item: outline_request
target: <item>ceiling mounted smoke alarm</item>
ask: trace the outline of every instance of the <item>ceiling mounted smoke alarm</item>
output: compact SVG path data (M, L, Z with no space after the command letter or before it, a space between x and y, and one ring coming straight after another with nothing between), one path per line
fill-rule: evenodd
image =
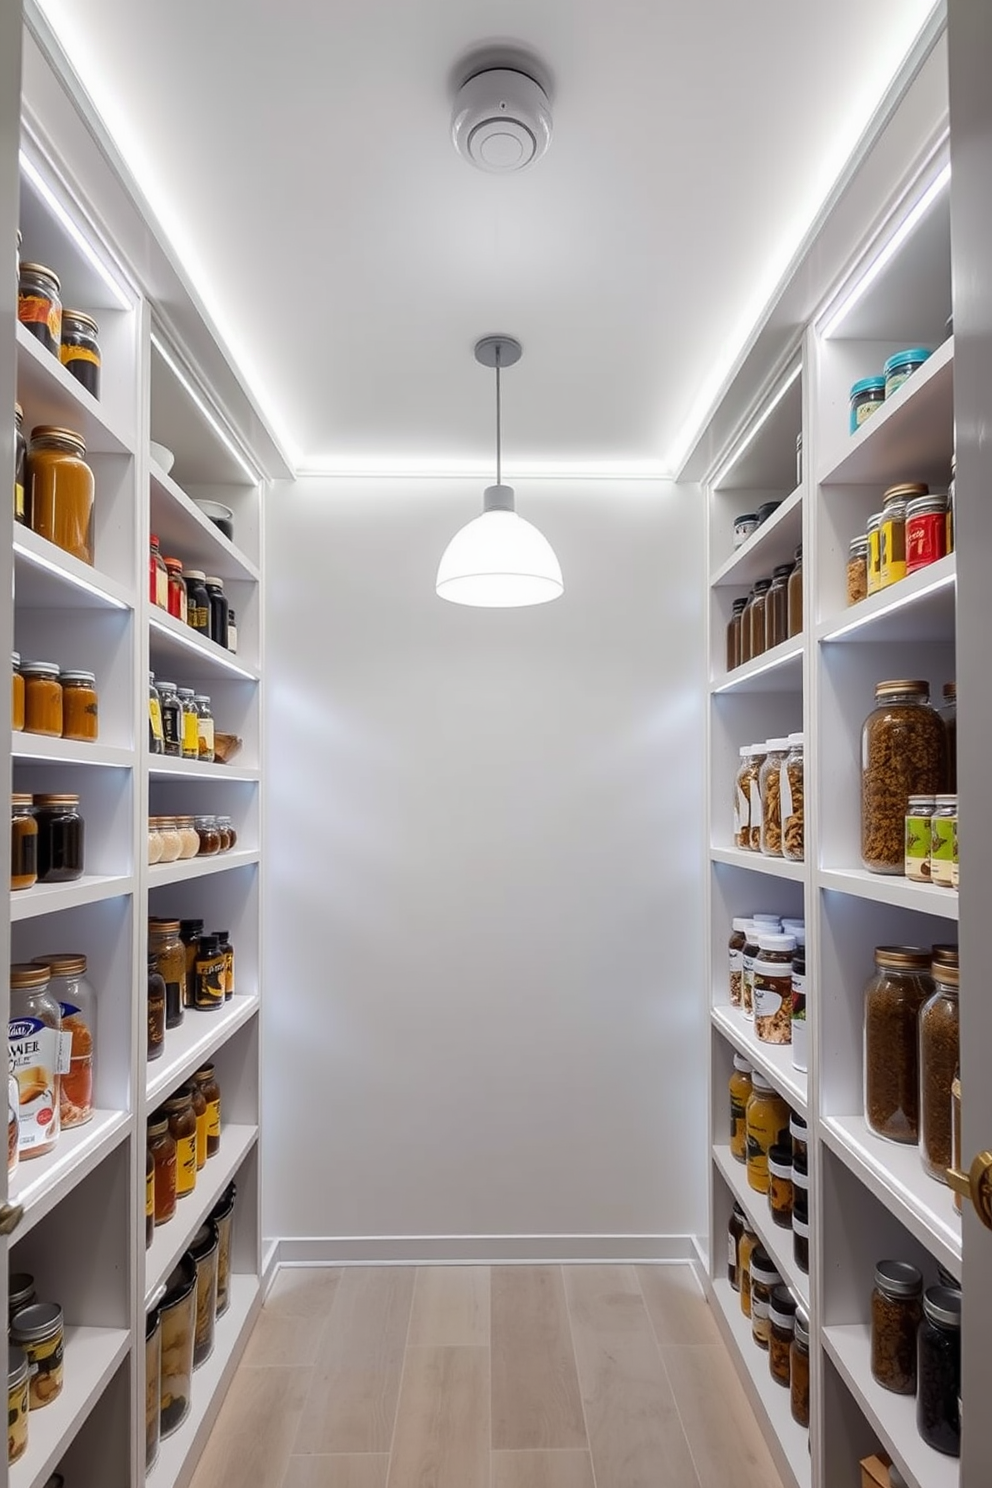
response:
M525 169L545 153L551 141L552 117L549 99L543 88L531 76L518 70L493 69L476 73L464 83L457 93L452 118L452 138L458 152L473 165L485 172L507 174Z

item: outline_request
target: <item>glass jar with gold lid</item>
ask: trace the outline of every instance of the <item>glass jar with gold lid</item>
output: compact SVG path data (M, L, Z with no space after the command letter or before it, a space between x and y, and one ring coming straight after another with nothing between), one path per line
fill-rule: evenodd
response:
M85 460L86 447L84 437L75 431L51 425L39 425L32 430L29 457L31 523L34 531L86 564L93 565L92 521L95 485L93 472Z
M915 1144L918 1140L919 1098L919 1011L933 991L929 950L910 946L878 946L874 951L875 971L864 989L864 1111L866 1124L875 1135L897 1143Z

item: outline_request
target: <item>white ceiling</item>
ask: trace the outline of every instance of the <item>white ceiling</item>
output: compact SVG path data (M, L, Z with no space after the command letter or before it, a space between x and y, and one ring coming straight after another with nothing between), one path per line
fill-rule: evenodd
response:
M377 470L489 466L492 439L492 377L474 364L471 347L480 335L500 330L522 339L525 359L505 378L504 433L510 467L604 465L612 470L671 466L927 16L933 0L851 0L796 5L795 0L502 0L498 8L477 0L246 0L235 6L192 0L41 0L47 15L292 458L302 468ZM453 70L477 42L526 45L547 62L553 81L555 134L549 154L530 171L506 180L476 173L455 155L448 134Z

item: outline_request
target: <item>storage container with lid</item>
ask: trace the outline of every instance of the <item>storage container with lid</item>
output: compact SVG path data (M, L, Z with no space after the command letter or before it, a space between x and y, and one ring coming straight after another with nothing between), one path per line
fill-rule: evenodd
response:
M864 1108L866 1125L875 1135L897 1143L915 1144L919 1135L919 1019L921 1009L934 990L930 972L930 953L922 948L907 946L879 946L874 951L875 971L865 987L863 1060L864 1080Z
M793 1149L793 1214L792 1219L794 1260L799 1269L808 1275L809 1269L809 1189L808 1166L806 1157Z
M850 393L850 413L849 426L851 434L855 434L863 423L875 413L884 404L886 385L885 375L873 375L858 380L852 385Z
M746 1122L747 1104L752 1091L751 1065L743 1055L735 1052L733 1059L733 1071L729 1084L730 1110L730 1154L739 1162L744 1164L746 1160L747 1131Z
M905 528L908 499L927 493L927 485L915 483L903 483L889 488L884 492L880 536L880 587L884 589L906 577L906 553Z
M163 556L167 577L167 607L168 613L185 624L188 624L187 603L187 592L183 577L183 566L181 560L175 556Z
M12 822L11 831L11 872L10 887L13 892L32 888L37 881L38 871L38 830L32 796L24 793L13 793L11 799Z
M230 1274L231 1246L236 1196L236 1184L232 1181L210 1215L211 1220L216 1224L218 1233L218 1271L216 1316L220 1317L227 1311L230 1304Z
M59 1003L50 990L50 973L47 967L30 964L13 964L10 969L10 1019L8 1027L8 1051L11 1072L17 1080L19 1100L19 1156L22 1161L44 1155L55 1147L60 1132L59 1089L61 1062L61 1017Z
M897 353L887 359L884 364L884 393L886 399L890 398L914 372L921 367L931 354L929 348L913 347Z
M752 1074L752 1091L747 1108L747 1175L750 1188L766 1195L769 1187L768 1154L772 1147L783 1144L788 1140L789 1107L760 1071L754 1070Z
M92 526L95 485L93 473L85 459L86 447L84 437L76 431L49 425L40 425L33 428L29 449L30 505L32 530L86 564L92 565L94 560Z
M25 712L26 698L24 677L21 668L21 660L20 653L12 651L12 683L11 726L13 731L23 731L25 724Z
M942 705L940 709L940 716L944 726L946 747L946 787L948 792L957 792L956 707L956 682L945 682L942 688Z
M868 595L868 564L869 544L867 534L861 534L850 541L847 565L847 602L848 606L861 602Z
M871 1373L877 1384L894 1393L913 1395L916 1390L917 1356L917 1333L922 1312L921 1303L923 1285L921 1273L913 1264L899 1260L882 1260L877 1263L871 1301Z
M768 1197L772 1220L779 1227L791 1230L793 1202L792 1171L792 1146L786 1143L773 1146L768 1153L769 1183Z
M797 1157L805 1164L807 1162L808 1150L808 1130L806 1120L795 1112L790 1112L789 1131L794 1161Z
M18 318L21 324L44 345L48 351L58 357L61 343L62 311L61 285L58 275L48 267L34 262L20 261L18 281Z
M79 310L64 309L61 324L60 360L70 374L95 398L99 399L102 361L99 340L99 326L93 317Z
M210 602L206 587L204 571L197 569L185 569L184 575L187 597L187 625L206 638L210 637Z
M758 954L753 963L753 994L755 1031L762 1042L772 1044L787 1044L791 1042L792 1002L792 962L796 939L791 934L758 932Z
M907 573L916 572L945 557L949 549L947 545L948 523L948 498L939 492L919 494L907 501L906 516L906 563Z
M917 1426L923 1440L937 1451L956 1458L960 1452L961 1346L960 1338L962 1303L961 1292L944 1286L927 1288L923 1298L923 1317L918 1338Z
M788 620L788 585L793 566L790 562L774 566L766 607L767 650L782 643L789 637Z
M179 758L182 753L182 707L178 696L176 682L161 679L156 683L160 701L165 755Z
M58 674L62 692L63 727L62 736L67 739L90 742L97 741L99 733L99 704L95 674L86 670L64 670Z
M169 1130L176 1144L176 1193L179 1200L195 1191L197 1177L196 1150L196 1120L192 1105L192 1093L190 1085L184 1085L163 1104L162 1110L169 1120Z
M801 1426L808 1428L810 1419L809 1346L809 1326L807 1314L801 1309L796 1310L794 1325L794 1333L790 1354L790 1406L792 1418Z
M789 750L789 736L771 738L765 742L766 753L759 772L759 787L761 806L761 819L759 841L760 851L767 856L782 857L781 784L781 768Z
M26 1353L19 1346L8 1344L8 1466L23 1458L28 1446L29 1432L29 1363Z
M10 1325L10 1342L24 1350L29 1362L29 1409L33 1411L41 1409L52 1403L62 1392L64 1377L64 1325L62 1308L55 1302L36 1302L20 1310L12 1317Z
M876 706L868 716L862 730L861 856L864 866L874 873L903 874L905 847L905 817L910 796L940 792L943 788L946 749L943 726L936 711L929 706L929 685L923 680L895 680L876 683Z
M791 861L804 861L804 822L805 818L804 801L804 736L801 731L787 735L787 752L780 766L780 809L782 836L782 856Z
M791 1034L793 1067L806 1073L808 1069L808 1036L806 958L803 932L803 938L795 937L798 941L792 957L791 998Z
M741 984L743 965L743 948L746 942L745 932L748 922L746 918L739 917L732 920L732 931L728 946L729 966L729 1000L732 1007L740 1009L742 1002L742 991Z
M794 561L788 581L787 602L787 623L788 637L793 638L803 631L803 579L802 546L800 545L795 550Z
M728 1280L733 1290L740 1292L740 1286L738 1266L738 1248L740 1239L743 1234L746 1222L746 1217L743 1210L736 1201L733 1206L731 1217L728 1226Z
M205 583L210 609L210 639L227 650L227 621L228 607L221 578L214 576L205 576Z
M171 1134L169 1116L163 1110L158 1110L147 1121L147 1145L155 1164L155 1225L159 1226L169 1221L177 1210L177 1150L175 1140Z
M149 672L149 752L153 755L159 755L164 754L164 739L161 710L161 700L155 682L155 672Z
M13 513L15 522L24 525L31 525L27 504L28 493L27 474L27 445L23 430L23 409L19 403L15 403L15 458L13 492Z
M63 730L63 692L60 680L60 670L57 663L43 660L26 660L21 662L20 669L25 688L25 707L24 728L26 732L51 737L61 737Z
M149 602L152 606L167 611L169 590L168 571L160 549L159 537L153 531L149 538Z
M219 1152L221 1144L221 1090L217 1080L213 1063L207 1063L200 1067L193 1076L193 1081L197 1085L207 1104L207 1126L206 1131L208 1160Z
M196 1287L196 1316L193 1361L194 1370L199 1367L212 1355L214 1346L217 1293L219 1239L216 1225L209 1218L195 1234L190 1245L190 1252L196 1263L197 1282Z
M194 694L194 702L198 711L199 722L198 729L198 736L199 758L201 762L213 762L215 757L214 738L214 721L211 708L211 700L209 696L204 694Z
M931 823L935 802L934 795L911 795L908 801L905 819L905 846L904 869L907 879L917 882L930 882Z
M771 1327L770 1312L772 1290L781 1284L781 1277L766 1251L759 1247L753 1251L750 1260L752 1339L762 1349L769 1349Z
M199 759L199 714L194 699L194 689L179 687L177 693L181 709L181 753L183 758L194 760Z
M957 967L933 959L932 974L935 990L920 1010L920 1093L919 1138L920 1153L924 1168L937 1181L947 1184L947 1172L952 1160L952 1084L958 1072L960 1059L959 1034L959 972Z
M196 1263L187 1250L167 1280L165 1293L160 1304L162 1334L161 1339L162 1364L160 1405L162 1438L172 1435L185 1420L190 1410L196 1315Z
M957 794L942 793L936 795L931 816L930 879L932 883L945 888L955 887L955 870L957 855L958 823Z
M740 618L739 657L739 665L743 665L751 659L751 643L750 614L755 594L753 585L745 601L745 605Z
M880 511L869 515L866 525L866 536L868 544L867 573L867 591L868 595L878 592L881 587L881 533L882 515Z
M739 515L734 519L733 530L733 546L735 550L744 544L758 527L758 519L757 514L752 512Z
M183 1022L186 1003L186 962L185 951L180 938L180 920L150 919L149 924L149 954L154 954L158 970L165 981L166 999L166 1027L171 1029L180 1026Z
M94 1062L97 1039L97 1005L95 992L87 977L87 957L78 953L51 953L34 959L34 964L47 967L50 973L49 994L59 1002L62 1033L72 1036L69 1069L60 1078L60 1121L62 1130L83 1125L91 1120L94 1106L95 1068Z
M84 869L84 822L79 809L79 796L71 793L35 794L34 801L38 826L38 882L49 883L74 881L82 876Z
M759 1248L760 1242L748 1219L745 1218L744 1230L738 1245L738 1272L741 1313L750 1320L751 1314L751 1282L750 1263L754 1251Z
M165 1051L166 1019L166 995L165 982L158 969L157 960L154 952L150 952L147 961L147 1042L146 1055L148 1062L161 1058Z
M787 1390L790 1386L791 1366L791 1350L794 1334L797 1303L787 1286L780 1284L772 1288L770 1306L769 1367L773 1379Z

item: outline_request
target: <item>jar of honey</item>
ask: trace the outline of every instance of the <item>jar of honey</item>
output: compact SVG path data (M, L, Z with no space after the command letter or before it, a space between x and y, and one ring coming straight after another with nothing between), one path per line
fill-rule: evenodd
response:
M25 726L25 683L21 668L20 654L14 650L12 654L12 727L13 731L23 731Z
M184 1085L163 1104L163 1114L168 1117L169 1131L174 1140L176 1149L176 1196L181 1199L194 1191L196 1184L197 1167L196 1156L196 1119L192 1102L192 1091L190 1085Z
M82 741L96 741L98 737L98 699L94 673L87 671L61 671L59 679L62 687L63 721L62 736L67 739Z
M63 694L57 663L45 661L25 661L20 665L25 687L25 712L24 727L26 732L53 737L61 737L63 729Z
M33 799L31 795L14 793L12 797L11 890L21 890L31 888L37 881L38 826L34 814Z
M85 461L85 442L82 435L64 428L42 425L32 431L29 459L31 522L34 531L86 564L93 565L92 518L95 486L93 472Z
M169 1116L160 1110L149 1118L147 1129L147 1147L153 1158L155 1167L154 1182L154 1222L156 1226L166 1223L175 1214L177 1203L176 1143L170 1132Z

